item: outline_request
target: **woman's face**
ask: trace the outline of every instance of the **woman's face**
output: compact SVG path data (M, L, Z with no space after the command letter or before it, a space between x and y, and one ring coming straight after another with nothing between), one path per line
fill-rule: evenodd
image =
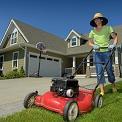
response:
M102 25L102 19L98 18L97 17L94 21L97 26L100 25Z

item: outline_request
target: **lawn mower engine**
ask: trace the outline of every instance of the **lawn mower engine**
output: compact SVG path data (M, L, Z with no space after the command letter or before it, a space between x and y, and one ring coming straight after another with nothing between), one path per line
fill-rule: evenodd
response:
M60 96L74 98L72 97L77 97L79 93L79 87L78 80L74 79L70 79L62 78L63 79L59 78L56 78L52 79L52 86L50 87L50 91L53 92L54 92L58 95Z

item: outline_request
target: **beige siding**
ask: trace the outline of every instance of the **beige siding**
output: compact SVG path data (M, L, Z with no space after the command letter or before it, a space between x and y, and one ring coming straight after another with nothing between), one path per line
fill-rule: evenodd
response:
M80 46L80 40L81 39L77 38L77 45Z
M10 45L10 39L11 38L7 39L3 47L4 48L11 46Z
M19 32L18 34L18 43L26 43L26 42L23 37Z
M67 46L68 44L68 48L70 48L70 42L68 42Z
M24 68L24 50L20 49L16 49L18 50L12 50L14 51L7 52L3 54L4 56L3 70L3 73L6 74L8 72L14 70L12 68L12 64L13 52L14 52L18 51L19 53L18 65L18 69L19 69L23 66Z
M26 42L20 33L18 31L17 43L25 43ZM3 47L6 48L12 46L10 45L11 39L10 38L6 40L6 42Z

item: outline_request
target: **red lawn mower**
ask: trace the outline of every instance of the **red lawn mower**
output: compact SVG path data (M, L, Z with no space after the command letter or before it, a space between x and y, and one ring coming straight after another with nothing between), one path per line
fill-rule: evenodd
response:
M35 106L42 107L47 109L58 113L61 115L63 115L65 121L71 121L76 119L79 113L80 114L86 113L90 111L95 107L97 107L101 108L103 104L103 98L101 94L96 95L96 90L99 84L96 85L94 89L90 89L82 88L80 85L79 87L78 80L73 78L75 77L75 75L81 66L86 60L88 56L92 51L92 49L89 53L83 60L80 64L75 72L72 76L65 78L53 78L51 82L52 82L51 86L50 87L50 91L48 91L42 95L39 95L37 91L30 93L25 97L24 102L24 106L25 108L29 108L33 106L33 105ZM104 69L105 69L108 63L106 64Z

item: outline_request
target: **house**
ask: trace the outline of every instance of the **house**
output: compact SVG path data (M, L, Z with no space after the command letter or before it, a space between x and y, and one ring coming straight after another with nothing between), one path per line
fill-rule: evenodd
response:
M87 36L85 36L79 33L74 30L71 30L65 40L55 35L32 26L15 19L12 19L9 24L7 29L2 39L0 46L0 71L4 74L15 69L19 69L23 67L27 76L35 76L38 72L40 76L50 76L57 77L61 76L65 73L74 73L79 64L82 60L88 53L91 49L87 44L87 40L88 40ZM83 75L87 77L93 76L95 72L94 70L94 66L93 62L92 55L91 55L85 60L91 62L90 64L88 63L84 63L81 68L82 69L77 72L77 74ZM118 56L118 52L115 53L114 63L113 65L116 71L116 76L120 75L119 74L120 69L119 64L118 57L122 58L120 57L122 56ZM36 46L39 42L43 42L46 47L46 53L42 53L40 58L40 53L39 49L36 48ZM119 26L115 28L118 34L119 32L119 40L121 40L122 26ZM121 48L121 42L118 47Z

